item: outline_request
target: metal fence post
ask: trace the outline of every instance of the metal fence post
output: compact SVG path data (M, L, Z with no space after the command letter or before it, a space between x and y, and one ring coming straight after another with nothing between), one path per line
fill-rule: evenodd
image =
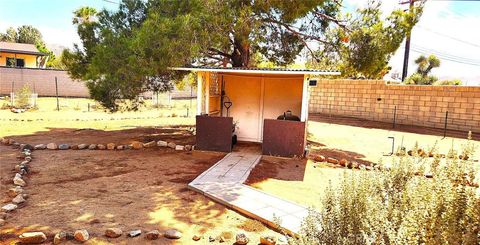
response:
M446 136L448 122L448 111L446 111L445 119L444 130L444 139Z
M393 128L395 128L396 124L396 118L397 108L396 104L394 108L393 123Z
M59 105L58 90L58 86L57 77L55 77L55 81L56 93L57 107L57 111L59 111Z

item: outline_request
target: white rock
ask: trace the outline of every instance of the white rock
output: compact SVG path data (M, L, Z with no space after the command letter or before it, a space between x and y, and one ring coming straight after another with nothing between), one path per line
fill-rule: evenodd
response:
M172 142L171 142L167 144L168 147L174 149L176 148L176 144Z
M135 237L141 235L141 230L133 230L129 232L128 235L130 237Z
M157 144L157 146L162 147L167 147L168 146L168 142L164 141L158 141Z
M35 145L34 148L36 150L43 150L47 148L48 147L44 144L37 144L39 145Z
M17 195L14 199L13 197L12 201L15 205L16 204L20 204L24 202L25 202L25 200L22 194Z
M54 150L58 149L58 145L54 143L50 143L48 144L47 145L47 149Z
M121 236L123 232L122 231L120 228L108 228L105 232L105 236L109 237L110 238L116 238Z
M16 175L15 178L13 180L14 184L18 186L22 186L22 187L26 185L26 183L22 178L18 178Z
M9 204L4 205L1 209L2 211L9 212L15 210L18 206L14 204L9 203Z
M182 233L174 229L169 229L164 232L164 237L171 239L178 239L182 237Z
M145 234L145 238L149 240L155 240L159 238L160 236L160 232L158 230L155 230L148 232Z
M14 177L15 178L22 178L22 175L18 173L16 173Z
M46 235L42 232L28 232L21 234L19 237L21 243L24 244L36 244L45 242L47 239Z
M184 146L180 145L176 145L175 150L182 151L184 150Z

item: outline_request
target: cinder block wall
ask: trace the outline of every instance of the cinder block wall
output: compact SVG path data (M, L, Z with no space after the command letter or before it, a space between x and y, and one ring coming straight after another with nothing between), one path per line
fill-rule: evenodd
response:
M74 97L89 97L89 92L83 82L71 80L66 71L57 70L22 68L0 67L0 95L9 95L12 89L12 82L14 82L14 91L17 91L26 84L40 96L55 96L55 77L57 77L58 83L58 88L59 96Z
M480 87L454 86L431 86L409 85L387 85L384 81L374 80L319 80L316 87L310 87L310 113L320 113L352 117L384 122L392 122L396 106L396 122L400 124L424 126L438 128L444 127L446 113L448 110L448 128L458 130L480 132Z

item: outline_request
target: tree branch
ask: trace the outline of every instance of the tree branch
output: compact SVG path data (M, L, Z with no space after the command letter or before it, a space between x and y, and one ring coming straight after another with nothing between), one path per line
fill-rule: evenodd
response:
M325 19L334 23L348 31L352 31L346 26L347 25L341 22L344 22L326 14L322 13L318 11L314 11L316 12L313 12L316 17L320 18Z
M266 21L277 24L279 26L283 27L289 31L293 34L297 36L313 40L326 44L328 44L328 42L318 37L307 34L296 30L296 27L290 25L279 21L272 18L264 18L264 21ZM306 41L304 40L303 40L304 42Z
M208 48L208 51L213 52L219 55L225 56L225 57L229 58L233 57L231 55L221 51L215 48Z

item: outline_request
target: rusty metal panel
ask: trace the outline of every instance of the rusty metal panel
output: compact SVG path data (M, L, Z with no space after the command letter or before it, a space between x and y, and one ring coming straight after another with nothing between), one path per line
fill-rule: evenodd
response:
M218 117L200 116L196 116L196 149L201 150L211 151L230 152L232 148L232 135L233 117Z
M291 121L281 120L265 119L264 122L263 137L262 152L264 155L268 155L288 157L299 156L303 156L304 152L305 126L305 122Z

